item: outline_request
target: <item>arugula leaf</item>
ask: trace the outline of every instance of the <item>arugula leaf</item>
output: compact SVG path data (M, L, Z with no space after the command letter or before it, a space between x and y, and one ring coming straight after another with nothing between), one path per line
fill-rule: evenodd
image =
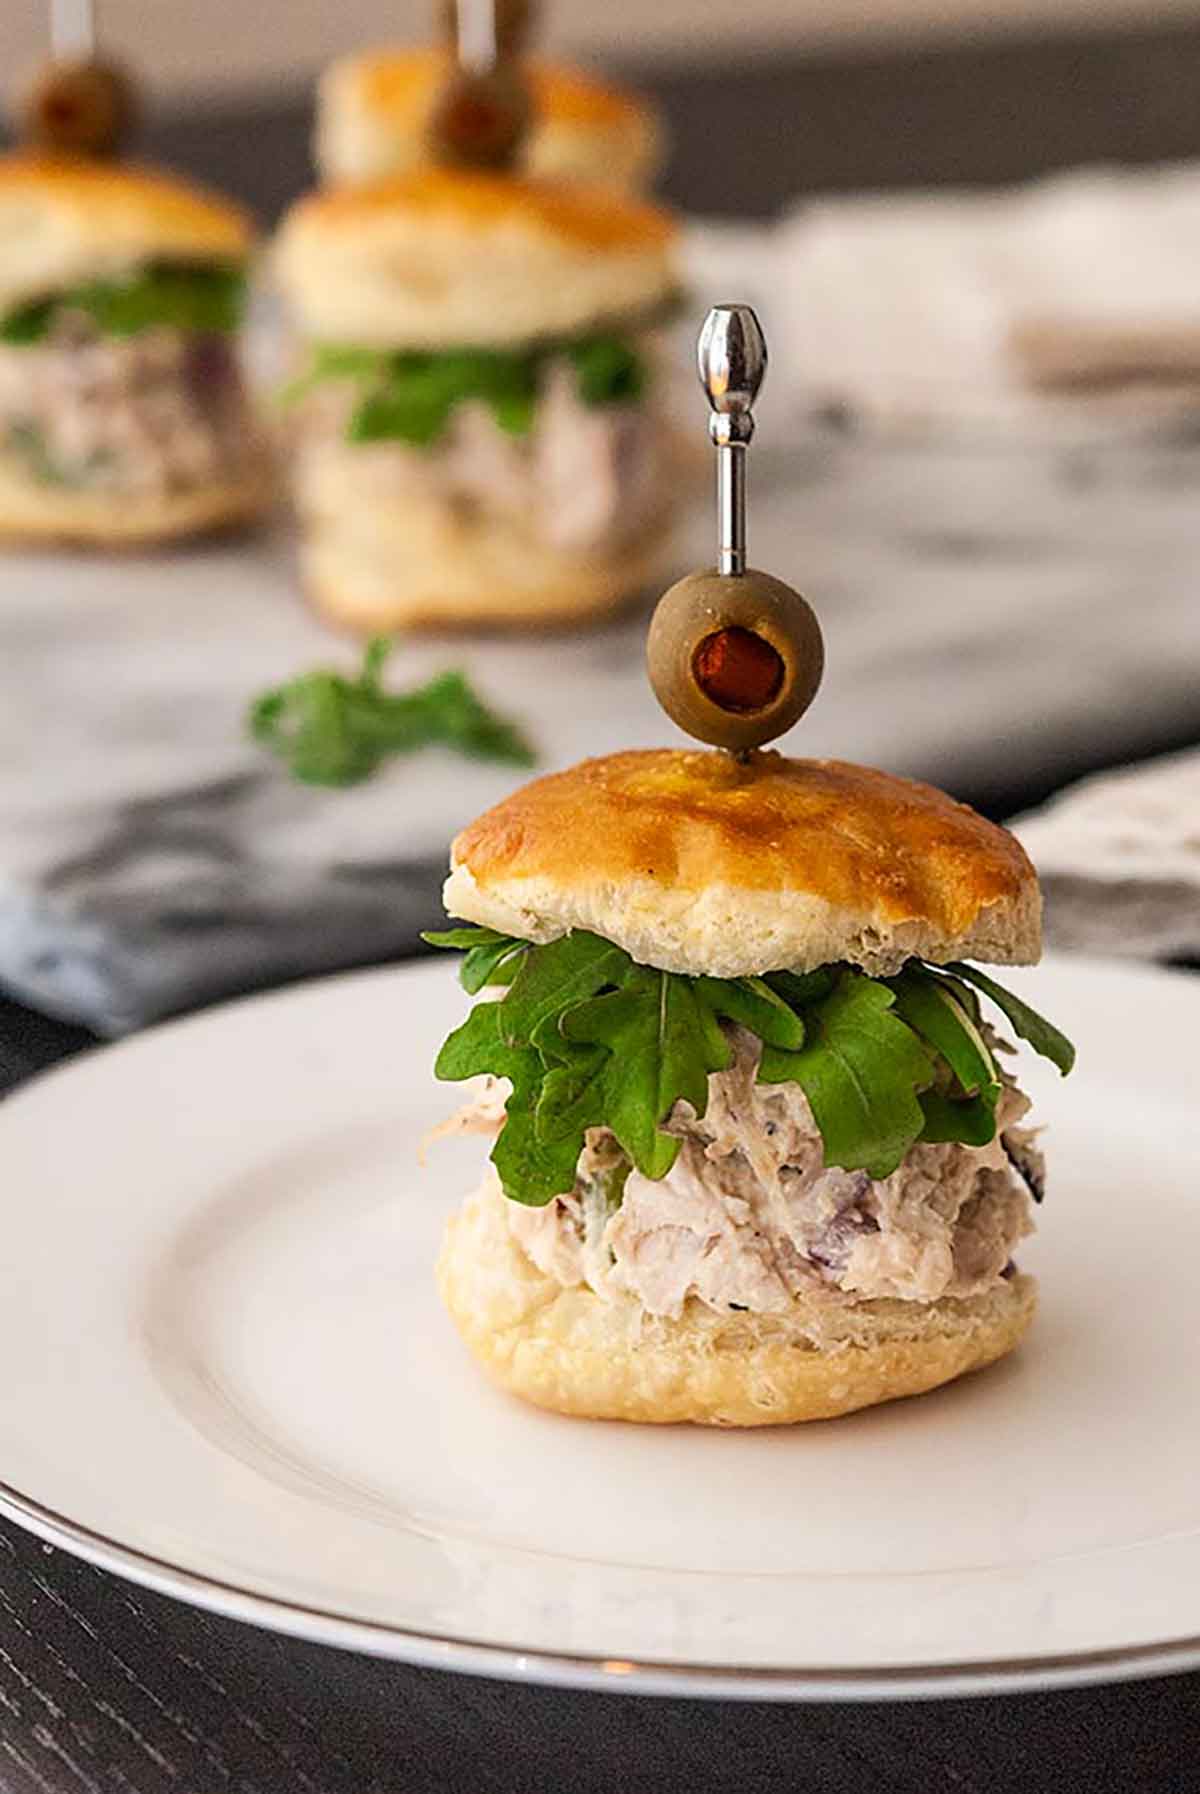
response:
M837 967L825 967L806 973L797 973L788 970L764 973L763 982L793 1009L801 1010L825 997L833 989L837 976Z
M346 438L351 442L403 441L418 447L430 446L443 432L453 406L447 394L438 390L435 383L414 378L399 384L389 376L387 383L362 397L351 415L346 428Z
M354 346L317 344L310 347L308 366L283 385L275 394L275 401L281 408L288 408L305 398L318 386L329 379L348 378L362 379L385 376L390 359L388 351Z
M249 708L248 727L253 738L286 762L293 776L304 783L346 787L367 780L389 757L439 744L470 758L527 766L534 762L533 751L518 727L495 715L475 694L460 671L447 671L408 693L386 693L379 678L390 645L379 637L368 645L359 677L352 678L322 668L300 676L256 699Z
M630 344L617 336L600 335L568 343L566 352L576 371L580 399L586 405L594 407L608 404L637 402L642 396L646 383L646 371L642 360Z
M995 1135L995 1113L1002 1087L992 1054L981 1034L966 1002L967 990L952 981L934 978L921 965L911 962L895 977L884 981L895 995L897 1013L947 1064L958 1088L947 1091L929 1090L920 1098L926 1121L920 1139L931 1142L958 1142L976 1146L988 1143Z
M240 267L214 265L154 264L122 279L89 281L18 308L0 321L0 340L12 346L25 346L42 341L52 328L58 312L83 312L103 335L126 337L160 325L195 334L230 334L239 327L245 300L245 274Z
M582 1002L607 987L613 975L621 976L630 963L621 950L594 935L575 932L522 957L511 988L501 1000L477 1005L465 1025L449 1037L435 1063L435 1076L452 1082L486 1072L509 1079L513 1090L506 1104L506 1121L491 1156L507 1196L527 1205L541 1206L572 1188L588 1122L575 1117L540 1134L536 1114L544 1095L546 1063L532 1042L540 1027L556 1018L564 1005ZM484 1018L470 1030L476 1016Z
M565 1015L574 1004L582 1003L623 979L632 963L625 952L600 936L577 930L551 942L525 957L507 997L498 1006L506 1039L531 1043L543 1023L549 1026Z
M994 1103L1002 1088L993 1055L966 1007L945 983L930 978L920 967L909 965L893 978L883 980L896 998L896 1012L946 1061L965 1095L990 1092Z
M933 1081L933 1060L911 1029L894 1013L895 995L888 987L857 972L843 971L832 991L807 1014L808 1038L798 1053L765 1046L757 1075L763 1083L798 1082L804 1090L823 1140L825 1164L846 1169L865 1169L873 1179L887 1178L897 1167L923 1130L925 1117L917 1095Z
M10 346L27 346L40 341L49 333L58 301L48 299L29 303L9 313L0 320L0 342Z
M996 1137L995 1108L982 1094L960 1096L936 1090L926 1090L919 1099L925 1119L919 1140L928 1143L957 1143L979 1147L988 1144Z
M753 977L731 980L700 977L693 982L696 994L714 1015L737 1023L758 1036L765 1044L789 1050L798 1050L804 1043L805 1031L802 1017L761 978Z
M700 1116L706 1111L709 1073L726 1069L733 1055L723 1036L705 1029L696 995L688 979L631 964L620 989L573 1008L564 1015L561 1030L567 1039L610 1049L585 1087L594 1107L640 1172L653 1179L664 1177L677 1157L680 1141L660 1131L676 1101L684 1098Z
M509 1080L512 1088L506 1102L505 1124L490 1155L507 1196L528 1206L542 1206L572 1188L582 1141L567 1137L542 1143L537 1136L534 1114L542 1083L542 1064L534 1049L508 1039L500 1018L507 999L476 1005L465 1023L447 1038L435 1063L435 1076L442 1080L456 1081L486 1073Z
M296 403L326 379L353 379L361 389L345 430L351 442L402 441L417 447L430 446L442 436L457 405L473 400L486 403L499 427L511 436L529 436L547 363L564 355L574 368L580 401L589 406L636 402L647 386L647 370L637 351L619 335L603 334L515 349L459 349L435 352L377 350L337 344L316 344L307 368L278 393L281 405Z
M896 1012L945 1059L964 1093L970 1095L989 1090L995 1099L1000 1093L1000 1080L992 1054L969 1013L945 985L928 977L921 968L909 965L893 978L883 980L896 998Z
M1051 1061L1064 1076L1074 1068L1076 1049L1066 1036L1031 1007L977 968L964 962L953 962L945 970L975 986L1001 1009L1016 1033L1044 1057Z
M577 1142L577 1154L588 1128L603 1125L605 1118L606 1072L612 1056L604 1045L569 1047L561 1042L554 1050L552 1063L546 1072L535 1118L537 1137L546 1142L569 1140Z
M459 971L460 985L469 994L475 994L486 986L510 983L516 972L516 959L531 946L530 942L482 927L464 927L450 930L422 933L421 939L430 945L464 950L465 956Z
M572 1188L587 1129L606 1126L642 1174L660 1179L675 1161L679 1143L662 1130L677 1100L705 1113L709 1077L732 1062L724 1022L746 1027L763 1042L757 1078L767 1084L796 1081L805 1091L823 1141L825 1164L890 1176L917 1140L983 1145L993 1140L1001 1079L978 1023L976 995L956 972L911 961L895 977L882 981L846 965L731 980L683 977L635 964L624 951L595 935L577 931L541 947L483 928L455 928L425 938L466 951L463 980L475 988L510 977L511 986L470 1036L452 1035L437 1064L438 1077L458 1078L486 1070L513 1082L508 1118L493 1155L507 1194L522 1202L541 1203Z

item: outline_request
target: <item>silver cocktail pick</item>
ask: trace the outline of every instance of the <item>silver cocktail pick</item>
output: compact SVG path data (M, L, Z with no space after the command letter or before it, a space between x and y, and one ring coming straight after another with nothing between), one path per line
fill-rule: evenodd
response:
M718 567L688 574L664 595L656 609L647 640L647 667L655 694L672 719L687 732L748 762L754 750L787 731L813 700L823 675L824 655L820 626L807 600L783 582L746 564L746 453L755 430L752 410L766 372L767 352L763 332L751 306L726 303L710 310L700 334L697 353L699 377L710 404L709 435L717 451Z
M699 379L710 403L709 436L717 450L718 508L718 572L728 576L744 575L746 567L746 452L754 433L753 406L762 385L767 365L767 347L757 316L749 305L726 304L710 309L700 334L697 353Z

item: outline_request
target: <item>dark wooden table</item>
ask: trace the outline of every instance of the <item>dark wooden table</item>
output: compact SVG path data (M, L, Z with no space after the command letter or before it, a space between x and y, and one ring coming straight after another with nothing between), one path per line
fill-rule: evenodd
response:
M788 1707L586 1694L492 1682L368 1660L210 1616L134 1587L0 1523L0 1789L5 1794L260 1794L650 1794L803 1789L809 1794L1093 1794L1188 1794L1200 1785L1200 1675L1072 1692L970 1701ZM0 1001L0 1082L5 1088L88 1043L87 1036Z

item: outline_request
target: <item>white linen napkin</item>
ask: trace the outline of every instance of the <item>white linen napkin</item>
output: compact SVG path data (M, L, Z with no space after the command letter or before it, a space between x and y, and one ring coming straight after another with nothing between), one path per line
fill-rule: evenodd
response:
M1044 808L1017 821L1013 827L1037 866L1045 894L1047 939L1054 946L1132 956L1200 958L1200 750L1192 750L1129 769L1095 776L1066 789Z
M791 369L795 398L807 408L834 407L883 426L968 422L1062 425L1080 417L1157 418L1194 406L1200 394L1200 162L1148 170L1084 169L1009 190L881 195L815 201L803 206L781 225L776 255L784 302L777 307L784 334L776 337L777 363Z

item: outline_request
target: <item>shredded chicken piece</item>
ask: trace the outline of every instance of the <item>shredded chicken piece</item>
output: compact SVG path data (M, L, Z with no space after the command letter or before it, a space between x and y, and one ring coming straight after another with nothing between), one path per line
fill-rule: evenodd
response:
M440 1140L467 1135L497 1136L503 1127L507 1092L507 1081L488 1076L483 1079L471 1100L448 1118L431 1129L422 1137L419 1154L422 1163L429 1147Z
M685 1102L675 1106L669 1126L682 1143L675 1167L659 1182L629 1171L620 1201L597 1216L594 1187L623 1157L607 1129L589 1132L574 1191L540 1209L507 1205L509 1227L537 1267L567 1286L586 1282L600 1292L627 1290L652 1314L677 1315L691 1296L720 1311L783 1312L799 1293L837 1301L889 1297L924 1302L985 1292L1005 1276L1016 1244L1033 1230L1029 1190L1010 1162L1002 1135L1020 1138L1024 1163L1041 1177L1041 1160L1029 1130L1018 1127L1030 1105L1006 1071L997 1110L997 1137L988 1145L918 1144L889 1178L876 1181L863 1172L828 1169L809 1105L800 1086L755 1084L759 1045L751 1035L734 1030L735 1063L710 1079L707 1113L699 1119Z
M152 328L124 338L103 335L81 313L60 315L44 342L22 346L0 346L0 447L30 475L48 484L127 493L163 493L235 477L258 446L232 344L220 335L196 335L169 328Z

